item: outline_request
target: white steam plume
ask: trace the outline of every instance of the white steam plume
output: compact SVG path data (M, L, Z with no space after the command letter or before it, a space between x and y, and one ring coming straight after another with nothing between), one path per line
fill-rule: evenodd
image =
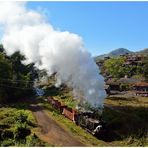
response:
M3 32L2 40L1 41L8 54L10 55L18 50L27 57L26 62L35 62L38 68L45 68L50 76L52 74L57 71L57 84L65 83L72 87L76 95L80 90L83 94L85 99L92 105L96 105L103 106L103 101L106 95L104 88L104 79L99 73L97 66L91 56L84 47L83 44L82 38L76 34L71 33L67 31L62 32L54 29L51 24L47 23L45 17L36 11L26 9L26 3L18 2L0 2L0 21L1 29ZM38 65L41 61L42 65Z

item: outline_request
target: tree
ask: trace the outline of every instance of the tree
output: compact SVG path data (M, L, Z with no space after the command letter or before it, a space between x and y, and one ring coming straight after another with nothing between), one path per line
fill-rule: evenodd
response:
M32 95L33 93L33 87L34 83L33 82L38 76L38 69L36 68L34 63L30 63L25 65L23 62L26 59L24 55L23 55L18 51L13 54L10 56L7 55L3 46L0 46L0 100L3 101L13 101L22 97L26 97Z
M11 85L9 84L11 83L7 80L12 78L12 66L10 62L9 64L9 62L5 57L2 52L1 54L0 52L0 101L3 102L3 101L8 99L8 95L7 90L9 89L4 87L7 86Z
M126 73L127 75L127 69L124 67L123 66L125 62L125 58L123 57L118 57L116 58L112 58L105 61L104 66L107 71L109 74L110 75L111 75L116 78L119 78L125 76Z
M21 55L19 51L18 51L14 53L10 56L11 64L12 62L13 73L16 77L17 80L20 79L21 76L19 75L23 72L24 66L24 64L22 64L22 60L23 62L25 60L25 56L22 55L22 53Z
M12 66L10 62L9 64L9 61L5 58L3 54L0 54L0 79L11 79L12 77Z
M36 69L34 65L34 63L31 63L27 65L26 65L22 62L26 59L24 55L23 55L18 51L16 52L10 56L11 64L12 62L13 76L13 80L17 82L18 83L13 84L13 86L17 87L14 92L15 92L14 94L14 98L16 98L25 97L29 95L32 95L33 91L33 84L34 84L33 82L37 76Z
M5 51L3 46L4 45L0 44L0 53L3 53Z

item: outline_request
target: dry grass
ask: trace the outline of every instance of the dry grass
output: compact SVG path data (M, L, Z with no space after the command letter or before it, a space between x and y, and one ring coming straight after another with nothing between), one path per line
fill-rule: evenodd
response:
M105 100L105 104L108 106L104 108L103 116L108 123L108 127L117 134L120 138L121 139L117 141L116 138L110 143L120 146L148 146L148 98L146 97L139 97L134 98L108 98Z
M148 107L148 97L134 97L130 98L118 97L108 97L107 99L106 97L105 104L109 105L118 106L128 106L139 107L143 107L141 106L146 107Z

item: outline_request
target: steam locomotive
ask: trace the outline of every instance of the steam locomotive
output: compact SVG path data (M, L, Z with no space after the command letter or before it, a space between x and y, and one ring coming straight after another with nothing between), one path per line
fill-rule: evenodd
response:
M100 117L100 119L96 119L92 116L94 116L94 113L90 111L86 111L84 112L80 112L77 117L77 121L76 124L82 127L83 128L84 128L90 133L93 135L98 135L103 129L104 131L105 124L106 123L102 121Z
M95 118L95 116L94 112L90 111L79 111L75 109L70 108L63 104L57 100L50 96L49 96L47 100L52 106L67 118L76 123L76 125L80 126L85 129L90 133L93 135L97 136L98 135L105 129L105 123L101 118L101 116L98 120L98 118Z

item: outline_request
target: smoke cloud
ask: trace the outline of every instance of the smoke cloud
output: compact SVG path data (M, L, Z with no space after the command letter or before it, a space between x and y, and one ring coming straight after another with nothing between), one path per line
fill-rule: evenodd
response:
M3 33L2 37L1 42L6 50L7 54L11 55L13 53L18 50L27 57L26 63L35 62L37 67L41 69L46 69L49 75L54 74L52 73L57 72L57 81L56 85L60 85L62 83L66 83L67 85L72 87L74 91L74 95L78 96L80 91L84 96L83 98L94 106L103 106L103 101L106 96L104 89L104 81L103 77L99 73L98 68L90 54L84 47L82 38L78 35L67 31L61 31L54 29L52 25L47 21L45 16L35 11L27 9L25 2L0 2L0 21L1 29Z

